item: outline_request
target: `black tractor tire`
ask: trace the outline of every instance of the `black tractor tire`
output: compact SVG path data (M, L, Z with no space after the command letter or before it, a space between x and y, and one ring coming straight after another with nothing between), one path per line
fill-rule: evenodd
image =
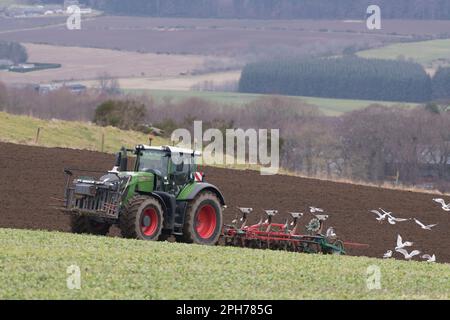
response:
M82 216L72 215L70 223L72 233L81 234L89 234L93 235L106 236L110 230L111 224L98 222L86 216Z
M161 205L159 201L153 197L149 196L135 196L129 200L127 205L124 208L119 219L119 228L121 231L122 237L131 239L135 239L151 241L155 241L162 237L162 230L164 223L164 213Z
M171 236L172 235L166 234L162 234L158 237L158 241L165 242L163 241L168 241Z
M223 221L223 216L221 203L215 193L209 191L205 191L198 194L195 199L190 202L186 210L185 223L183 230L183 236L179 238L182 242L199 244L204 245L215 245L217 244L221 234Z

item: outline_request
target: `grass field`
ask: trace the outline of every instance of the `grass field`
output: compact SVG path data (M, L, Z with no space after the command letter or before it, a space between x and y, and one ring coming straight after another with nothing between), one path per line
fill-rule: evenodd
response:
M0 112L0 141L24 144L35 144L36 134L39 127L41 129L37 145L49 147L59 147L90 150L97 151L101 151L101 147L102 133L105 138L103 151L108 152L117 152L122 146L133 147L138 144L148 143L148 136L144 134L132 131L125 131L110 127L100 127L89 123L55 120L42 120L25 116L18 116ZM157 138L153 141L157 145L161 145L167 143L165 139Z
M125 90L129 93L142 94L150 94L158 101L162 101L162 99L170 97L175 102L188 98L193 97L201 98L213 102L238 107L266 96L261 94L250 94L231 92L207 92L187 91L165 90ZM389 106L396 106L403 105L409 107L413 107L418 106L418 104L410 103L404 104L396 102L373 101L365 100L330 99L328 98L306 97L296 97L294 96L290 98L301 100L306 103L318 106L321 111L330 116L337 116L350 111L364 108L372 104L377 103Z
M411 59L428 67L432 66L437 61L441 59L444 62L450 63L450 39L444 39L440 40L434 40L418 42L393 44L388 46L359 52L358 55L362 57L368 58L391 59L397 59L400 55L407 59Z
M399 261L340 256L327 256L222 247L209 247L183 244L146 242L116 238L84 236L52 232L0 229L0 299L450 299L450 265ZM367 267L375 265L381 269L381 290L368 290L366 285ZM79 266L81 273L81 290L71 290L67 289L67 268L72 265Z

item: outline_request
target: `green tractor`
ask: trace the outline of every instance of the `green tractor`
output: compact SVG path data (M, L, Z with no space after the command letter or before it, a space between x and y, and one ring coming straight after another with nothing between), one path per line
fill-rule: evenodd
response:
M71 215L71 230L75 233L85 233L97 235L106 235L113 224L118 226L123 237L135 239L163 241L174 235L178 241L208 245L215 245L221 235L225 202L223 195L217 187L204 181L204 174L197 171L196 159L201 153L191 150L167 146L157 147L140 145L132 150L123 149L117 154L114 168L99 179L80 176L74 178L73 168L64 170L68 176L65 193L65 203L63 211ZM135 154L135 162L133 171L128 170L128 152Z

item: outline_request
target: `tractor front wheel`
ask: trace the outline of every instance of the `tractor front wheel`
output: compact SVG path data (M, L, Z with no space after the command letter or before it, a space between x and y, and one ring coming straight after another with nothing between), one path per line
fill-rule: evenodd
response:
M84 234L99 235L104 236L108 234L111 224L98 222L88 217L84 216L80 216L72 215L71 218L71 229L72 233L80 234Z
M184 231L181 239L183 242L207 245L213 245L217 244L221 233L223 218L221 204L216 194L207 191L199 194L188 206L186 213Z
M159 201L152 197L142 196L135 196L129 200L122 213L119 220L119 227L124 238L147 240L153 241L158 240L162 235L164 216L163 210Z

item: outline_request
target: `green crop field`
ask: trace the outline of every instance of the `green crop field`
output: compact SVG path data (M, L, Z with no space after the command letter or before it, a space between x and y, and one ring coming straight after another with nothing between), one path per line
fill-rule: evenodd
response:
M326 256L224 247L211 247L163 242L148 242L107 237L83 236L65 233L0 229L0 299L222 299L450 299L450 265L341 256ZM371 290L367 288L367 270L368 266L378 266L381 271L381 290ZM68 289L68 266L79 266L81 289Z
M178 102L184 99L194 97L204 99L211 102L221 104L228 105L231 107L238 107L256 100L268 96L261 94L250 94L231 92L209 92L187 91L163 90L124 90L128 93L139 94L149 94L157 101L162 101L165 99L170 99L174 102ZM290 96L290 98L297 99L306 103L317 106L324 114L331 116L337 116L350 111L364 108L375 103L391 106L397 106L402 105L408 107L414 107L418 105L413 103L402 104L397 102L374 101L362 100L335 99L311 97L300 97Z
M411 59L428 67L432 66L433 63L440 60L444 64L450 64L450 39L443 39L441 40L434 40L417 42L392 44L384 47L359 52L358 55L362 57L368 58L391 59L396 59L402 56L407 59Z
M121 148L121 146L133 147L138 144L148 143L148 136L142 133L131 131L126 131L111 127L101 127L84 122L53 120L43 120L26 116L18 116L0 112L0 141L24 144L29 144L51 147L59 147L90 150L95 151L101 151L101 147L102 135L104 135L104 152L115 152ZM157 145L167 144L166 139L156 138L153 143ZM36 143L37 129L41 128L37 145Z

